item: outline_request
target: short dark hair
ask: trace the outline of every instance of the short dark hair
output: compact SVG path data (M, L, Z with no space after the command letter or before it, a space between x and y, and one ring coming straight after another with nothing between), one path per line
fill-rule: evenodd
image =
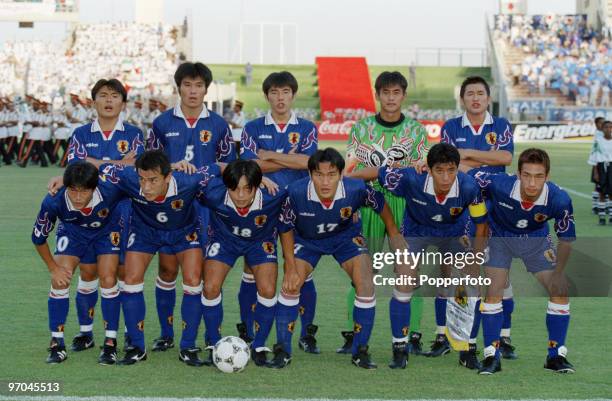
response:
M309 157L308 162L308 169L310 173L317 170L320 163L329 162L331 166L335 166L341 173L345 166L345 161L341 154L334 148L329 147L322 150L317 150L314 154Z
M460 155L456 147L450 144L446 143L439 143L431 147L427 155L427 164L430 169L434 167L437 164L452 163L459 167L460 162Z
M106 87L120 94L121 94L123 103L127 101L127 92L123 84L119 80L112 78L114 79L102 79L98 80L91 90L91 94L92 100L95 100L97 94L102 88Z
M604 121L602 124L602 128L609 124L612 124L612 121L608 120Z
M538 148L528 148L521 153L518 160L518 167L519 173L522 169L522 165L526 163L533 164L542 164L545 168L546 174L548 174L550 170L550 160L549 156L546 151Z
M68 188L72 187L88 189L95 189L98 184L98 179L99 173L97 168L91 163L84 161L76 161L76 162L69 164L65 170L63 176L63 183L64 187Z
M391 72L387 71L383 71L376 79L375 84L375 88L376 94L379 94L382 89L390 87L394 85L399 85L402 89L405 94L408 84L406 79L400 72L396 71Z
M293 94L295 95L298 90L298 83L294 75L287 71L282 71L278 72L274 72L268 75L264 80L262 84L262 88L264 95L268 95L269 90L273 87L277 87L278 88L287 86L291 88Z
M186 62L179 65L174 75L174 79L177 87L180 87L183 79L188 78L202 78L205 84L205 87L208 88L212 82L213 78L212 72L207 66L200 62Z
M594 119L594 123L596 123L602 120L605 120L605 118L601 116L599 116Z
M146 151L137 158L135 164L135 169L140 170L149 171L158 169L165 178L171 171L171 164L167 155L163 151L159 150L150 150Z
M490 97L490 87L486 80L483 77L479 76L471 76L469 77L468 77L462 82L460 90L460 97L463 98L467 86L473 84L482 84L485 88L488 97L489 95Z
M257 188L261 183L263 176L262 170L257 163L253 160L238 159L229 163L225 168L222 176L224 185L232 191L236 189L242 176L245 176L248 184L252 188Z

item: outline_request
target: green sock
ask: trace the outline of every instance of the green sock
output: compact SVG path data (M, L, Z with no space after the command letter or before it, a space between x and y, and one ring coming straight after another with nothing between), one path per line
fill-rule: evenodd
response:
M423 299L420 295L420 291L417 289L414 293L411 300L410 305L411 309L410 322L410 332L421 332L420 329L421 322L423 311Z

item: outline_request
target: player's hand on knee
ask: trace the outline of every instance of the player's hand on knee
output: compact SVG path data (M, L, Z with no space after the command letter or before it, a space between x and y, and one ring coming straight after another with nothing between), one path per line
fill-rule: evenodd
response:
M266 189L270 195L276 195L278 191L279 187L275 182L266 177L263 177L262 180L260 187Z
M55 176L57 177L52 177L48 182L48 193L53 196L62 188L63 184L63 177L59 176Z
M285 272L282 285L282 291L288 294L292 294L297 293L301 281L300 277L295 268L288 268L290 269L285 268Z
M72 273L70 270L62 266L56 264L52 269L51 274L51 278L52 284L54 288L64 288L69 286L71 281Z

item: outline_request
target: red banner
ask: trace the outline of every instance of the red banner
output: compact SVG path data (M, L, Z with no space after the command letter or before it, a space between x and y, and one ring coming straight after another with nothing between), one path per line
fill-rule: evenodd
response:
M332 141L347 141L352 127L357 122L354 120L348 120L340 122L333 122L328 120L317 123L318 131L318 137L319 141L331 140ZM445 121L429 120L421 120L420 122L426 129L428 133L428 141L431 143L436 143L440 141L441 128Z

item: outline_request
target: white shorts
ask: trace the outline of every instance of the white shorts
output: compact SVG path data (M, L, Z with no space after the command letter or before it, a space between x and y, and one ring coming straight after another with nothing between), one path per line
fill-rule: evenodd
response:
M70 138L71 134L71 128L61 127L62 128L57 128L54 132L53 137L56 139L62 140L66 140Z
M37 127L33 127L30 131L28 135L28 139L37 140L47 141L51 139L51 133L50 129L46 128Z

